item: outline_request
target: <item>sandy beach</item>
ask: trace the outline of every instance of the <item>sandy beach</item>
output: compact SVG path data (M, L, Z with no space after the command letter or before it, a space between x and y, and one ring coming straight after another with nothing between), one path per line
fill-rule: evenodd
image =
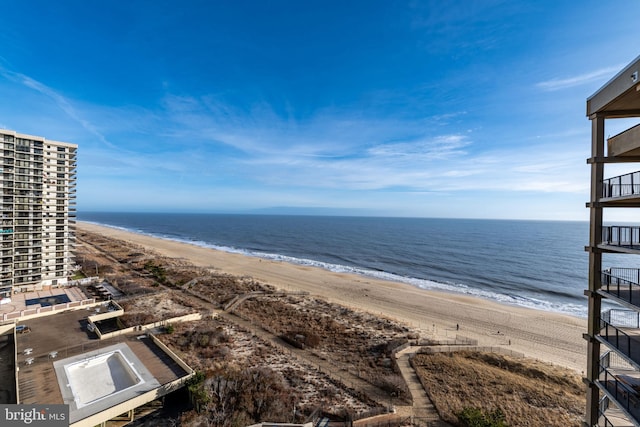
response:
M586 319L501 304L479 298L419 289L407 284L384 281L357 275L333 273L323 269L296 265L214 250L189 244L156 238L113 228L78 222L78 229L105 235L135 244L168 257L182 259L195 265L238 276L249 276L261 282L286 290L303 290L336 303L395 319L421 329L424 336L451 337L458 335L477 339L480 345L503 346L536 359L573 369L580 373L586 369L586 342L581 338L586 329Z

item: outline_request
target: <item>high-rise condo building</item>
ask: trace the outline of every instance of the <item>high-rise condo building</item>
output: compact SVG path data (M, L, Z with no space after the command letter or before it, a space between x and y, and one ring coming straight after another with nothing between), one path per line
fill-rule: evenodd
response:
M640 64L639 56L587 100L587 115L591 121L591 157L587 160L591 170L591 189L589 202L590 222L589 244L586 248L589 255L589 285L585 294L588 298L588 330L584 335L588 348L586 369L587 405L584 426L640 426L640 269L638 265L640 253L640 231L638 211L640 207L640 173L637 168L640 160ZM623 218L625 222L616 222Z
M6 302L15 292L65 284L71 274L74 262L75 228L76 160L77 145L68 143L53 141L40 137L22 134L12 131L0 129L1 156L0 161L0 182L2 223L0 227L0 302Z

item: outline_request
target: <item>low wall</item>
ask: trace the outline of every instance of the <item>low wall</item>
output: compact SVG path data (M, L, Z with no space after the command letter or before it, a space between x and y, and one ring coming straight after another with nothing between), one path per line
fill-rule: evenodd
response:
M88 417L71 424L70 427L93 427L127 412L135 409L145 404L153 401L184 386L185 382L192 376L190 375L166 384L160 387L143 394Z
M65 279L57 278L57 283L55 284L52 283L52 279L45 280L39 283L26 285L18 286L20 292L26 292L39 291L45 289L52 289L63 288L78 285L84 285L99 281L100 281L100 277L95 276L74 280L69 280Z
M103 321L111 318L118 317L124 314L124 309L114 301L112 300L107 303L107 304L115 309L107 312L101 313L89 316L87 318L90 323L94 323L98 321Z
M0 326L0 335L3 335L14 329L15 325L14 323L9 323L11 324L1 325Z
M102 334L96 326L94 331L98 335L99 339L106 339L130 333L144 331L155 328L165 326L172 323L188 322L189 321L201 320L203 317L201 313L194 313L186 315L167 319L144 325L138 325L131 327L108 333Z
M393 413L389 413L359 420L351 422L353 427L381 427L405 421L407 421L407 415L403 416Z
M1 321L19 320L23 321L66 311L82 309L102 304L104 302L96 302L94 298L80 301L75 301L67 303L53 305L53 306L42 307L31 309L27 309L16 312L6 313L2 314L2 318Z
M172 350L153 334L149 334L149 336L156 345L160 348L175 362L183 369L188 373L189 377L195 374L195 371L188 365Z

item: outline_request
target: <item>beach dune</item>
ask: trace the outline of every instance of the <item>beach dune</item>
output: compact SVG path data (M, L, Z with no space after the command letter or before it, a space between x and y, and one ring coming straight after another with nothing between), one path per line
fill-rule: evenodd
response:
M213 268L220 272L240 276L249 276L258 281L286 290L302 290L336 303L398 320L421 330L422 336L442 338L460 336L477 339L480 346L502 346L540 360L569 368L581 373L586 369L586 342L581 338L586 329L586 319L559 314L501 304L475 297L425 290L406 284L380 280L353 274L334 273L320 268L296 265L225 252L181 242L156 238L119 229L78 222L77 229L105 235L139 245L164 256L181 259L201 267Z

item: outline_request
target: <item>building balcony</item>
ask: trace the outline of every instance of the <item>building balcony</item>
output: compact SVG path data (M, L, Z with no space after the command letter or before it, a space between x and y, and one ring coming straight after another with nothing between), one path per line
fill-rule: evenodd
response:
M31 240L24 240L22 241L15 241L14 244L14 249L17 251L23 249L28 249L32 248Z
M640 313L632 310L616 309L612 309L601 313L600 321L600 331L596 338L612 350L614 350L630 364L640 369Z
M17 285L26 285L34 283L33 281L29 280L29 278L27 277L18 277L14 279L14 284Z
M637 157L640 153L640 125L636 125L612 137L608 138L607 143L607 147L608 155L612 157L617 157L621 158L626 157Z
M619 303L636 308L640 308L640 269L630 268L610 268L602 271L601 282L601 289L597 292L608 298L615 300Z
M18 249L14 250L13 255L16 257L20 256L24 257L28 257L29 258L24 258L24 260L29 259L29 260L33 259L33 257L37 256L41 256L42 254L41 248L37 248L33 250L28 250L25 248L21 248L23 249Z
M40 275L41 273L41 269L39 268L37 269L28 269L16 270L15 273L14 280L17 282L30 282L34 280L35 279L35 275Z
M598 247L606 251L613 252L619 252L640 254L640 226L602 226L602 239Z
M630 426L635 425L629 420L636 420L640 419L640 373L627 365L622 360L618 359L616 354L609 352L600 357L600 365L598 381L596 383L606 397L600 401L600 410L602 426ZM613 408L610 403L614 404Z
M602 191L600 202L607 206L619 206L636 207L640 206L640 171L638 171L603 180Z

